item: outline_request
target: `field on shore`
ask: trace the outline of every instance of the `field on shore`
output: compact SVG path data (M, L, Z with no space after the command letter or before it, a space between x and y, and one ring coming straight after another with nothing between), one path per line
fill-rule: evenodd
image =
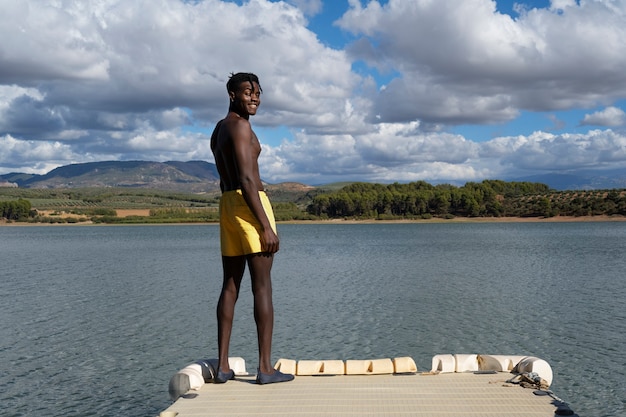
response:
M358 224L375 223L469 223L492 222L571 222L626 221L626 190L603 190L558 192L553 190L537 193L524 189L526 194L509 197L498 195L489 201L479 198L482 193L452 195L451 190L434 188L427 201L421 195L398 189L373 205L369 184L357 184L351 193L335 193L325 189L295 188L283 185L267 187L278 223ZM119 188L57 189L0 189L0 205L11 220L0 220L0 224L145 224L218 223L219 193L188 194L159 190ZM7 204L25 199L29 208L16 205L16 209ZM497 183L501 186L538 186L533 184ZM327 191L326 200L315 198ZM15 216L18 208L24 212L19 216ZM384 215L376 214L384 209Z
M306 220L300 220L278 221L279 224L376 224L393 223L397 224L408 223L511 223L543 223L566 222L622 222L626 221L626 216L616 215L612 216L602 215L594 216L564 216L542 217L457 217L449 219L440 218L420 219L415 220L411 219L386 220L364 219L366 220L350 219ZM54 225L90 225L94 222L88 221L73 223L39 223L11 222L1 219L0 226L21 226ZM123 218L132 216L147 217L150 215L150 209L120 209L115 211L117 212L117 217ZM61 212L56 216L65 219L79 216L72 213ZM53 211L42 211L42 215L52 215Z

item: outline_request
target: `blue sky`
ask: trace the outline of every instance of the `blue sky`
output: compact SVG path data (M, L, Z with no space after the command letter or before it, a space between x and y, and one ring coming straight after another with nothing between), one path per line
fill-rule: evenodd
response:
M493 178L505 179L551 173L575 173L582 170L607 171L626 167L626 0L558 0L532 1L450 0L446 1L390 0L185 1L109 0L77 2L69 0L0 0L0 57L0 174L13 172L44 173L60 165L107 160L214 160L207 143L214 124L226 114L228 101L224 85L231 71L257 72L264 89L262 104L252 123L263 145L260 163L263 179L269 182L295 181L311 184L339 181L403 182L420 180L458 183Z

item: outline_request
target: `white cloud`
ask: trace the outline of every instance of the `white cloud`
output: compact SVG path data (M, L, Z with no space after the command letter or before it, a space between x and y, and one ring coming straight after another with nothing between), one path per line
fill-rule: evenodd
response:
M323 8L322 0L287 0L287 2L294 5L306 15L314 16L321 12Z
M280 182L290 179L314 178L313 183L340 181L348 176L352 180L381 182L426 180L435 182L444 181L457 181L462 182L490 178L519 177L543 172L594 167L621 167L626 157L626 135L610 130L596 130L583 134L568 134L556 135L544 132L536 132L528 136L498 137L486 142L476 143L467 140L460 136L443 133L424 133L417 130L415 125L395 125L381 125L377 131L362 135L316 136L300 132L295 142L286 142L277 147L265 147L263 163L265 178L271 182Z
M483 148L488 152L501 152L493 156L499 156L503 164L508 165L510 169L531 172L567 170L578 168L603 167L618 167L614 163L623 160L624 150L626 146L626 136L622 133L615 132L611 130L594 130L584 134L569 134L555 135L539 132L528 137L500 138L484 144Z
M10 41L0 43L0 134L8 134L25 144L48 140L64 142L72 139L76 153L143 159L170 159L188 154L200 154L208 160L211 156L197 150L199 140L186 142L179 128L193 122L201 126L211 126L225 114L228 102L225 85L230 72L253 71L259 75L265 92L262 115L254 120L260 125L304 126L331 130L349 118L344 111L338 114L334 109L344 107L359 79L351 71L351 64L344 52L325 47L307 27L302 11L283 3L253 0L242 5L214 0L190 3L173 0L155 2L150 0L81 2L69 1L0 0L0 38ZM311 1L306 4L308 13L315 13L322 3ZM169 137L171 154L165 155L162 137ZM69 151L59 164L73 161ZM175 153L175 147L190 147ZM0 165L6 166L8 162L2 159Z
M49 171L72 160L78 160L78 156L73 153L70 146L57 142L43 142L25 141L17 139L9 135L0 136L0 159L3 163L7 172L44 173ZM24 159L28 160L31 166L26 168L20 164Z
M312 183L358 179L371 181L472 180L509 176L513 174L591 166L623 166L626 159L623 130L582 131L582 125L622 128L626 120L621 104L626 96L626 0L552 1L549 8L520 7L516 19L498 12L492 0L415 1L411 0L368 1L348 0L349 8L337 24L357 38L344 50L330 48L307 28L307 18L324 12L321 0L251 1L109 0L0 0L0 105L0 173L15 171L44 173L57 166L72 163L116 159L171 160L212 159L208 136L214 123L225 115L228 103L225 86L229 72L252 71L259 74L264 91L261 110L252 123L259 129L289 131L283 141L265 144L260 163L263 177L270 182L299 181ZM554 126L547 132L501 137L479 143L449 132L455 125L500 124L515 120L523 112L548 112ZM585 116L575 132L556 134L567 126L563 110L605 108ZM362 62L381 72L372 75Z
M131 2L112 0L85 3L70 1L21 1L17 7L12 0L1 0L3 11L7 9L15 15L3 13L0 36L13 42L3 42L0 51L3 56L0 83L35 84L45 93L44 106L67 105L102 111L111 108L118 112L141 112L155 108L170 108L184 106L216 117L224 112L227 102L225 83L230 72L253 71L259 75L269 98L265 103L266 113L282 112L283 116L300 115L300 119L315 121L318 111L344 102L357 80L350 71L350 63L343 52L325 48L307 28L302 12L286 4L255 0L240 6L234 4L212 0L191 4L173 0L160 1L138 0Z
M391 0L383 7L376 1L368 2L365 8L358 2L351 2L352 7L339 22L341 27L362 38L349 49L355 59L362 59L382 71L391 68L401 73L376 99L375 112L386 121L443 121L449 124L500 122L515 118L520 110L543 111L567 109L577 106L594 107L599 101L607 104L626 96L626 42L626 2L622 0L584 2L554 1L551 9L530 9L515 19L496 11L495 2L482 0L444 1L426 1Z
M550 3L550 9L553 10L564 10L569 7L574 7L578 4L576 0L551 0Z
M615 127L622 126L626 125L626 113L621 109L613 106L609 106L603 110L596 112L592 114L586 114L583 119L581 123L583 125L591 125L604 126Z

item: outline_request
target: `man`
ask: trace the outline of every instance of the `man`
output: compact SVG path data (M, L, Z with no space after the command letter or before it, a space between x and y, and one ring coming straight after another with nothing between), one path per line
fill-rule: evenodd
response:
M260 142L250 126L249 117L255 115L260 103L261 89L257 75L250 73L232 74L227 84L227 89L230 99L229 111L226 117L217 124L211 138L211 146L219 174L222 193L220 204L220 231L223 272L223 285L217 307L219 366L213 382L222 383L234 378L234 372L230 369L228 361L229 346L235 306L238 297L243 275L247 264L250 271L254 304L254 316L257 328L259 356L259 366L256 382L262 384L291 381L295 376L275 370L271 364L271 347L273 327L273 313L271 271L274 254L280 249L272 207L264 191L258 168L258 159L261 149Z

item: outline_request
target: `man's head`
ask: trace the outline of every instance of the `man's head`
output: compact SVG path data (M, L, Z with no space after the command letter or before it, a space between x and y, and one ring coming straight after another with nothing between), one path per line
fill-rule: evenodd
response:
M232 73L227 84L227 90L229 94L233 93L237 93L242 83L249 83L250 88L254 88L254 82L258 85L260 91L262 91L258 77L252 73L246 73L241 72L237 73Z
M237 73L232 74L227 84L227 88L230 99L230 104L229 111L232 111L247 119L251 115L256 114L257 109L261 102L260 97L262 90L259 83L258 77L252 73Z

